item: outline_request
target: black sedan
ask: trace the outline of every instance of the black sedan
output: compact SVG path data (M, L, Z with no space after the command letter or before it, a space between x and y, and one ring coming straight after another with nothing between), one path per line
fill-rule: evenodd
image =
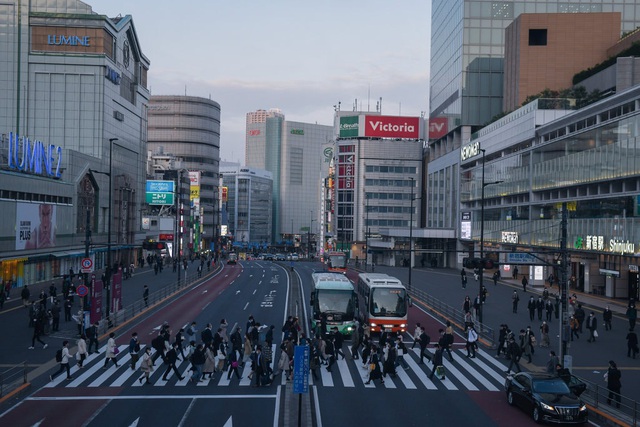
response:
M588 412L585 404L571 391L569 387L561 378L552 375L527 372L521 372L512 376L507 376L505 387L509 404L518 406L533 417L534 421L539 422L547 421L557 423L586 423L588 419Z

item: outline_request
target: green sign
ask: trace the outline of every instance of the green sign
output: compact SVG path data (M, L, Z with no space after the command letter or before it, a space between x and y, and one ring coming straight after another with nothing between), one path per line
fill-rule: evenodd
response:
M339 130L339 138L351 138L359 136L359 116L344 116L340 117Z
M146 192L146 203L150 205L174 205L174 193L152 192Z
M290 133L294 135L304 135L304 130L302 129L291 129Z

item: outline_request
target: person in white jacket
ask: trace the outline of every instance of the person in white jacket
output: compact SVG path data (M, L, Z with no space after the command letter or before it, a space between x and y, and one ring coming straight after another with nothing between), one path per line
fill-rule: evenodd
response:
M59 370L50 376L50 380L53 381L54 378L61 373L66 370L67 374L67 380L72 380L70 373L70 369L69 360L71 357L68 347L69 341L64 339L63 346L61 350L61 355L60 366Z
M77 361L77 365L79 368L83 368L83 363L84 361L87 357L87 350L86 335L82 334L80 338L77 341L77 352L76 357Z
M119 351L116 345L115 340L115 333L110 333L106 348L106 353L105 351L106 356L104 365L102 369L107 369L109 361L113 361L114 365L117 367L119 367L116 356Z

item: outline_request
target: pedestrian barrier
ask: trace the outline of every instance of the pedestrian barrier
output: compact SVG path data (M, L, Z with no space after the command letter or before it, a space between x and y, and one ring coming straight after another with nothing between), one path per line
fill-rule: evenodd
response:
M410 293L412 302L428 312L443 322L450 321L456 332L464 335L465 329L464 312L449 305L428 294L428 293L419 289L412 289ZM493 349L497 344L494 330L485 324L481 323L474 319L474 325L480 341L486 346Z
M580 396L593 412L608 420L616 425L624 425L637 426L640 419L640 408L637 401L620 394L620 406L618 409L616 405L615 393L609 404L609 391L606 386L594 383L580 378L580 380L587 384L587 388Z
M27 383L27 376L28 366L26 360L20 364L11 367L0 373L0 398L4 398Z

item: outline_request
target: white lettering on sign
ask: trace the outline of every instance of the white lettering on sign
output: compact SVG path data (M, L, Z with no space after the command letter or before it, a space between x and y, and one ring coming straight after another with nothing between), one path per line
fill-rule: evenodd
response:
M480 146L479 142L474 142L461 148L461 160L464 161L470 158L477 156L480 152Z
M518 242L518 233L516 232L504 232L503 230L502 235L502 240L500 240L504 243L517 244Z
M601 251L604 250L604 237L602 236L592 235L588 235L586 238L586 249L589 250L597 250Z
M627 240L628 241L620 241L615 239L611 239L609 243L610 249L611 252L615 252L624 255L625 253L630 254L635 254L635 244L631 243Z
M415 132L415 126L409 124L405 122L404 124L398 124L386 123L382 121L370 121L370 126L374 131L397 132Z

